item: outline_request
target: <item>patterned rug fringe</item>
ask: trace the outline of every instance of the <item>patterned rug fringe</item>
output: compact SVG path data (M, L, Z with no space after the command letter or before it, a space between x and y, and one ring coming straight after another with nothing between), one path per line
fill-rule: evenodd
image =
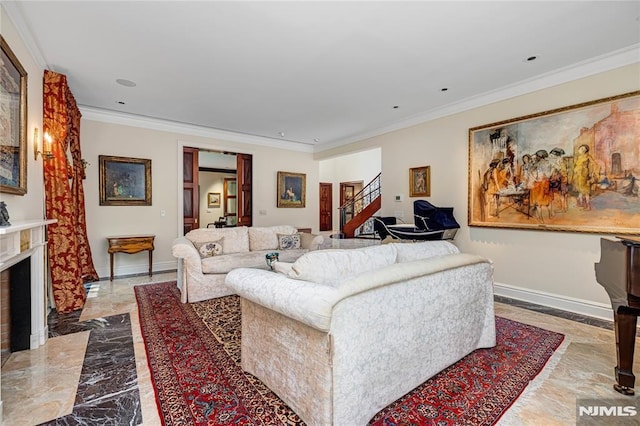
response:
M522 423L520 416L522 408L527 406L534 397L539 389L553 372L560 361L571 342L565 335L565 338L559 347L555 351L542 370L530 383L504 414L500 418L496 425L501 426L508 426Z

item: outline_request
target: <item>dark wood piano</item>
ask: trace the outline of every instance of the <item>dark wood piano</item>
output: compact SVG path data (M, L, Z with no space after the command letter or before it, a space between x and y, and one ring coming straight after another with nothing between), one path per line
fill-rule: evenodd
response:
M617 360L615 371L616 383L614 389L624 395L634 395L635 376L632 371L636 334L637 318L640 313L640 238L624 237L618 237L620 241L601 238L601 261L595 264L595 271L597 282L604 287L610 298L614 314Z

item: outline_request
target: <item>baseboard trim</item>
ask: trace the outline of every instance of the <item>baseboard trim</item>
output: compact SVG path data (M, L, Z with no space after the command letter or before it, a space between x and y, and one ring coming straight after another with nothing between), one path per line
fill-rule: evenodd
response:
M147 263L144 263L136 265L116 266L114 269L114 277L132 276L139 275L147 275L149 271L149 267ZM167 261L165 262L154 262L152 266L152 270L154 274L166 271L175 271L177 268L177 261ZM108 267L103 268L96 268L96 272L100 278L100 280L109 280L110 275L110 271Z
M552 308L579 314L609 321L613 321L613 311L611 306L594 302L571 298L554 294L531 290L500 283L494 283L494 293L497 295Z

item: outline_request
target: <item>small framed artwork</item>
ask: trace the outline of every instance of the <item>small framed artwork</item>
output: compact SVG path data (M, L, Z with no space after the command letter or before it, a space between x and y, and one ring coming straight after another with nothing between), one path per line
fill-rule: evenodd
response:
M26 157L27 99L27 73L0 34L0 86L2 94L0 98L0 146L0 192L22 195L27 194L27 161Z
M221 193L217 193L209 192L207 198L208 208L217 208L221 207Z
M129 158L125 157L105 156L101 155L99 158L99 183L100 205L121 206L148 206L152 205L151 189L151 160L147 159Z
M430 196L430 166L423 166L423 167L410 168L410 189L409 191L410 197L426 197Z
M290 208L301 208L305 207L306 191L306 174L277 171L277 207Z

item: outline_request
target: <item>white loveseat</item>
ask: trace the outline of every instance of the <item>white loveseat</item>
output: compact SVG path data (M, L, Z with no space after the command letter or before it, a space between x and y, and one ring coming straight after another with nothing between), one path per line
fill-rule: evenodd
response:
M226 284L241 297L242 321L241 360L243 369L259 378L299 415L308 425L330 425L349 426L364 425L379 411L445 368L478 348L495 346L495 323L493 299L493 269L490 261L476 255L460 253L454 245L443 240L409 244L387 244L352 250L323 250L307 253L291 264L275 263L281 273L254 269L236 269L227 275Z
M233 290L225 285L225 278L228 272L236 268L259 268L268 269L264 255L271 252L279 252L279 260L291 262L311 250L316 250L323 242L323 236L306 233L298 233L295 227L284 225L280 226L256 227L203 228L192 230L183 237L176 238L172 245L172 255L178 259L177 284L181 292L182 303L200 301L232 294ZM282 244L295 243L299 237L299 248L282 249ZM211 256L203 257L201 252Z

